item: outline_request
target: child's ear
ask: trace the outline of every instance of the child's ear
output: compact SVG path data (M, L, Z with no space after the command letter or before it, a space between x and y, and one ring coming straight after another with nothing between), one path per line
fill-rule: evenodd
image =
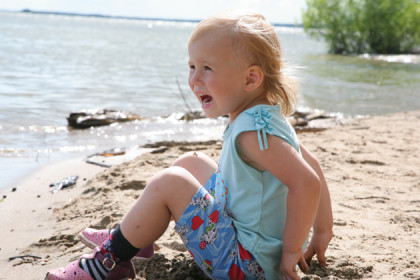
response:
M264 78L264 74L262 70L259 66L255 65L253 65L248 68L248 69L245 88L247 91L251 91L258 88L262 83Z

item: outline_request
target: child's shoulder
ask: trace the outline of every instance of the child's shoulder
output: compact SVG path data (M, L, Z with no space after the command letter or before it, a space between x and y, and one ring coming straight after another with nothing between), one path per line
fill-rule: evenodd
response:
M237 124L232 127L233 134L237 136L243 132L248 131L258 131L258 140L260 143L260 147L266 147L265 141L266 135L271 135L281 137L297 149L298 143L296 133L288 120L282 113L279 105L257 105L244 111L237 117Z
M245 110L239 114L235 120L229 125L225 132L225 136L231 135L235 135L235 137L243 132L248 131L260 131L266 133L272 134L276 130L284 126L287 130L288 123L287 119L281 114L281 110L279 105L270 105L260 104L262 105L257 105Z
M281 122L287 121L281 112L280 105L271 105L261 104L252 107L243 111L235 120L233 124L236 122L238 127L245 126L249 126L257 130L266 129L271 130L272 123Z

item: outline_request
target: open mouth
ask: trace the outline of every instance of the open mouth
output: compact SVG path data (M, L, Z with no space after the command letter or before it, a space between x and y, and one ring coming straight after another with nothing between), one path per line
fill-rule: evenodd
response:
M211 96L207 95L200 95L201 101L201 102L203 105L210 104L213 99Z

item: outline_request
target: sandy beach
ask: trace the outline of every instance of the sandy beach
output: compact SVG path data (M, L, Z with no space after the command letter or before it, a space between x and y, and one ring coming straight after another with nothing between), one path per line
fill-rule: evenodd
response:
M334 237L327 252L328 264L326 268L320 268L315 260L308 275L301 273L302 279L420 279L420 128L420 111L355 119L319 132L298 133L299 140L316 155L324 169L331 192L334 216ZM110 228L116 225L139 196L150 178L158 171L170 165L176 157L187 151L201 151L217 160L222 146L222 141L191 143L159 143L136 158L107 168L85 163L83 159L74 159L47 166L30 175L11 188L0 191L0 199L6 196L0 204L0 221L3 237L0 241L0 279L43 279L49 269L63 266L77 259L80 255L92 251L77 240L77 235L84 227ZM171 226L156 243L155 254L151 259L135 261L138 279L206 279L188 253L174 230L173 221ZM79 180L75 186L52 193L49 184L72 175L79 175Z

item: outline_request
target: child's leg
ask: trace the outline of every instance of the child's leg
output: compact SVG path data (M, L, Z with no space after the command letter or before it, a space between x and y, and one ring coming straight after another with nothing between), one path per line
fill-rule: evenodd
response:
M201 186L208 181L215 171L217 166L215 162L208 157L201 153L189 153L175 160L174 166L160 172L153 177L136 203L125 217L121 225L121 230L126 239L135 247L139 248L143 248L158 239L166 230L172 215L176 222L178 221L191 199Z
M208 180L214 173L217 167L217 164L211 158L204 154L200 152L189 152L179 157L173 164L173 166L178 166L183 168L187 170L199 181L201 185L205 185ZM108 230L99 230L87 228L79 234L79 239L89 247L93 248L99 246L108 239L110 231ZM153 252L152 245L148 246L149 250L141 250L138 255L138 257L144 257L144 253L149 258L149 252Z

